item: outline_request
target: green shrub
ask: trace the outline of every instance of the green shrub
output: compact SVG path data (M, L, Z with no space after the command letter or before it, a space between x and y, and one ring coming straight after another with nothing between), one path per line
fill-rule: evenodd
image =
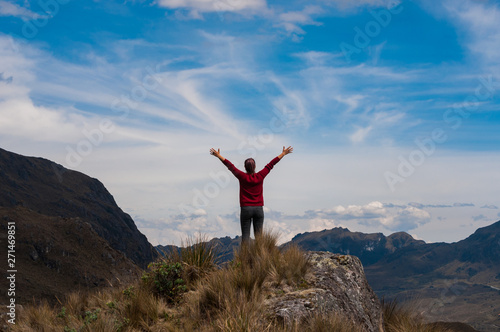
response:
M127 287L127 288L122 291L124 292L122 292L125 297L130 299L134 297L134 286L131 286Z
M150 264L148 267L149 271L144 273L141 280L157 294L165 298L168 302L173 302L177 300L178 296L186 290L185 282L182 277L183 273L183 266L180 262L170 263L164 260L163 260Z
M90 310L85 312L84 323L86 325L90 324L98 319L100 311L101 311L100 309L96 309L92 311Z

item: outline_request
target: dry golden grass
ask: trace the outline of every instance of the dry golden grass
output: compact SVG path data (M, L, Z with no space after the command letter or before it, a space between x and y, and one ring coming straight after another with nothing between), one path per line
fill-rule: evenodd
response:
M40 303L42 304L26 306L22 314L23 319L21 321L20 319L16 320L16 325L13 325L15 331L33 331L46 332L55 331L57 326L54 322L53 316L53 309L45 302Z
M198 282L194 291L188 294L185 299L185 315L193 321L199 322L200 326L207 325L208 322L213 322L212 327L218 331L265 331L277 328L270 321L263 309L263 302L267 289L273 284L277 285L284 281L291 284L304 277L308 265L306 255L296 247L292 247L282 253L277 246L277 235L267 232L252 242L243 246L235 253L233 262L223 269L217 270Z
M164 252L165 257L159 259L169 264L178 262L182 264L184 269L183 278L188 284L192 284L197 280L205 276L216 269L218 265L218 254L217 247L209 243L207 235L199 234L197 236L189 237L181 243L181 249L178 251Z

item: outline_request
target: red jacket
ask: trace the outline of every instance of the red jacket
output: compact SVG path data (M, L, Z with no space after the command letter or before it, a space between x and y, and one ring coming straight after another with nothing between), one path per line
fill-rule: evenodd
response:
M274 166L276 164L280 161L280 157L276 157L270 162L260 171L258 173L250 174L243 172L238 169L226 158L223 162L239 181L240 185L240 206L264 206L263 193L263 183L264 179L269 173Z

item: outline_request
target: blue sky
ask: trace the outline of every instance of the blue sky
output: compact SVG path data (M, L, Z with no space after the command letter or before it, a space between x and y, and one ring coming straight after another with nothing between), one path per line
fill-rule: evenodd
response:
M211 236L239 235L238 184L221 163L207 153L211 147L221 148L222 154L237 165L249 156L255 157L259 169L280 152L283 145L294 145L294 153L280 162L265 181L266 226L281 232L283 242L302 232L342 226L354 231L391 233L402 230L427 241L458 241L479 228L500 219L498 196L500 126L500 5L498 1L476 0L413 1L359 0L276 1L254 0L48 1L0 1L0 147L17 153L47 158L101 180L153 244L180 243L186 236L201 232Z

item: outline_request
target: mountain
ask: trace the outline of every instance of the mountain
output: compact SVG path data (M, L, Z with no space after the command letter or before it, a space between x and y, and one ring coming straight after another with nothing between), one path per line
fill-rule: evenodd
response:
M144 235L140 233L131 217L119 208L114 199L101 182L77 171L69 170L60 165L46 159L23 156L0 149L0 206L7 207L21 206L47 216L67 218L81 218L81 220L90 224L96 233L107 241L111 247L123 253L140 267L145 267L158 255Z
M465 280L470 283L483 284L500 288L500 221L489 226L479 229L473 234L464 240L454 243L434 243L417 246L404 247L372 264L366 264L366 269L371 274L369 278L376 288L383 290L391 289L391 285L384 282L388 270L393 278L409 278L419 275L434 278L441 278L445 277L451 279L457 278Z
M388 299L395 298L411 302L424 313L429 320L434 321L442 320L461 321L469 324L481 331L498 331L500 324L500 221L489 226L481 228L464 240L454 243L427 243L414 239L408 234L400 232L385 237L382 233L370 234L352 232L344 228L336 228L329 230L300 234L290 241L308 250L321 250L358 256L363 263L368 281L379 297Z
M15 225L16 302L23 303L44 299L54 303L63 297L67 292L121 284L133 280L148 263L158 257L158 253L137 228L132 218L118 207L114 199L101 182L82 173L66 169L60 165L45 159L23 156L0 149L0 247L7 248L9 225ZM0 285L2 289L7 289L8 270L6 258L2 264L2 278ZM0 292L0 303L8 303L7 292Z
M89 223L80 218L66 218L42 215L21 205L14 207L0 207L0 231L2 235L0 243L3 249L7 247L6 241L8 229L8 225L15 225L15 271L15 298L17 304L25 304L42 299L54 304L63 299L66 293L79 290L84 291L99 287L114 286L128 283L137 278L140 273L138 266L119 251L112 248L107 241L98 235ZM3 272L0 284L1 289L5 290L9 289L7 277L11 273ZM8 303L9 299L7 292L1 291L0 296L0 304ZM3 271L12 270L5 259L1 264Z
M362 261L364 265L370 265L401 248L406 247L417 247L426 243L420 240L416 240L408 234L403 232L395 233L387 237L381 233L367 234L356 232L350 232L348 229L339 227L333 229L310 233L298 234L290 241L296 243L304 249L313 251L318 250L333 252L357 256Z

